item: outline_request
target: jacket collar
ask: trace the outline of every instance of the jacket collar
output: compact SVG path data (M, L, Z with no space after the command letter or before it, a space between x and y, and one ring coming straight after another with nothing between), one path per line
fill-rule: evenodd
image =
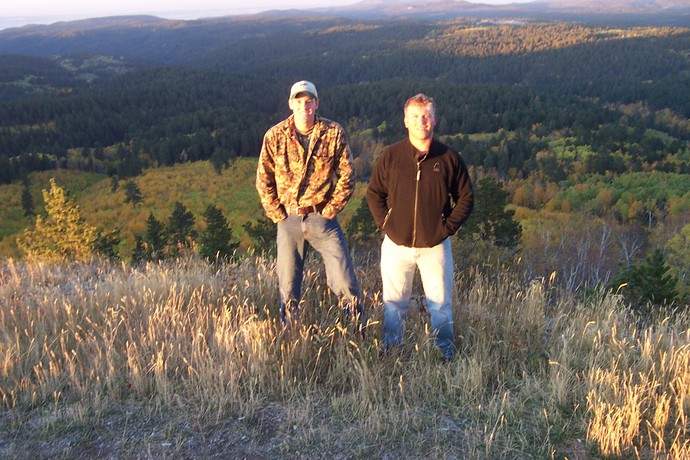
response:
M285 129L286 133L291 137L296 136L297 131L295 126L294 119L294 115L291 114L285 121ZM323 120L319 115L315 115L315 118L313 132L315 135L320 136L321 133L326 130Z
M425 158L430 158L436 156L438 153L438 141L434 138L432 138L432 141L429 147L428 153L427 153ZM405 141L408 147L410 154L415 161L417 160L417 153L418 151L416 147L410 142L409 138L406 138Z

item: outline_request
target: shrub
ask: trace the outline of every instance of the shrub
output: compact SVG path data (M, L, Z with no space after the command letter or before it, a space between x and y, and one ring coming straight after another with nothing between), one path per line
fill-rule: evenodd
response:
M51 178L50 183L50 190L42 190L47 216L37 216L33 229L25 229L17 241L18 246L23 250L27 259L51 262L78 261L89 260L93 255L98 236L96 228L86 224L79 207L71 196Z

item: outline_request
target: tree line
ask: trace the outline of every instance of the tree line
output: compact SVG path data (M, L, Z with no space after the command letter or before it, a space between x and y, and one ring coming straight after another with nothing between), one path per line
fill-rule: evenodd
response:
M99 229L87 223L79 206L67 190L51 179L49 189L42 191L46 212L36 215L32 226L26 228L18 238L17 242L27 260L59 263L85 261L95 258L120 259L118 248L120 242L119 229ZM166 223L158 220L153 213L149 215L145 232L137 236L131 262L137 264L177 257L197 246L198 255L214 263L230 259L239 245L234 239L232 230L222 212L217 206L209 205L204 212L205 229L200 235L195 228L196 218L181 202L176 202ZM34 215L32 201L23 202L25 213ZM127 195L129 199L137 194L136 189ZM130 200L137 204L137 198Z
M26 260L56 263L67 263L102 258L119 261L121 257L118 248L121 241L118 228L97 228L87 223L79 207L69 192L51 179L49 189L42 191L45 211L36 214L32 225L23 231L17 240ZM158 219L153 211L148 215L144 232L135 236L135 243L129 263L137 265L196 255L211 263L221 263L243 256L232 229L220 208L209 204L203 212L203 230L199 233L196 216L178 201L173 204L169 217L165 220ZM478 255L485 263L492 261L499 264L513 263L521 252L522 227L515 217L515 211L507 207L511 195L495 178L488 176L476 181L475 188L477 208L456 238L456 257L465 265L476 263ZM682 283L679 277L687 275L670 268L664 252L657 248L645 257L627 265L608 280L607 287L616 291L622 284L629 285L624 294L631 304L647 314L653 306L666 305L681 299L682 292L676 288ZM351 247L369 250L380 243L379 231L374 224L365 200L361 200L353 217L344 228ZM275 252L275 226L263 215L253 221L244 223L243 228L252 240L251 250L270 254ZM126 200L136 207L142 198L135 181L127 181ZM671 257L681 256L688 251L679 239L670 253ZM26 214L35 215L30 199L25 208ZM470 247L474 254L467 253Z
M219 74L213 73L197 78L196 72L147 70L123 78L118 90L89 90L79 97L52 96L41 99L45 104L34 101L0 105L0 124L18 120L21 124L0 128L0 152L13 152L0 154L0 183L14 182L27 172L61 168L101 172L127 178L143 168L170 165L189 161L210 160L220 169L236 156L257 156L265 129L287 113L281 90L267 91L262 104L246 95L243 102L236 93L210 89L218 85ZM351 136L371 135L377 143L390 143L404 134L401 118L403 101L415 91L434 95L439 101L437 131L448 135L449 142L462 151L469 163L494 168L504 173L513 168L524 172L539 168L553 180L561 180L585 161L587 172L597 173L641 170L644 164L652 164L654 169L680 172L687 171L687 129L665 124L650 116L624 116L619 110L572 96L545 96L527 88L490 85L457 85L427 81L392 80L360 87L356 85L331 88L323 102L322 113L352 127ZM537 157L553 132L567 132L573 146L587 147L593 154L588 157L554 154ZM497 133L487 139L476 140L466 133ZM255 107L254 111L242 111L243 104ZM355 156L373 154L355 149ZM190 80L194 80L197 89L190 92ZM238 83L236 79L228 79L225 86ZM150 83L139 88L137 81Z
M512 25L405 23L394 22L284 32L238 41L209 55L195 67L138 68L112 78L102 78L87 86L80 80L59 93L55 91L0 103L0 183L14 182L28 172L63 167L121 175L134 167L120 165L135 156L144 168L210 158L219 169L235 156L256 156L265 130L287 113L284 91L292 81L303 78L306 71L323 93L322 114L350 125L355 119L363 131L376 129L376 141L386 143L401 135L400 104L414 92L424 91L443 101L439 106L439 132L449 135L521 130L541 138L555 131L572 128L581 144L602 144L610 133L618 138L592 150L606 156L616 142L637 143L641 125L665 132L682 142L690 139L690 131L661 121L652 124L641 115L626 115L623 125L634 128L627 132L615 125L622 115L616 106L643 102L650 111L670 110L685 120L690 114L687 98L677 98L688 85L687 59L682 56L690 39L685 28L610 28L565 24L531 23ZM496 165L532 169L535 153L519 152L508 161L495 161ZM16 79L42 64L7 59L15 70L7 73ZM615 129L598 130L603 123ZM65 84L59 77L53 84Z

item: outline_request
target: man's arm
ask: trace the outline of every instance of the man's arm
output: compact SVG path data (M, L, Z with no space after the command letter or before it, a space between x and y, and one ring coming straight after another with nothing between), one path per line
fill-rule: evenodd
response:
M449 216L446 219L445 226L450 235L455 234L470 215L473 209L474 203L474 195L469 173L461 158L458 165L458 172L453 182L454 186L450 192L455 202L455 205Z
M354 164L351 152L344 132L340 126L337 135L333 141L335 144L334 150L335 156L333 168L336 179L335 185L329 199L321 213L325 217L329 219L333 219L342 211L354 192L355 184L355 179Z
M278 196L275 174L275 154L274 150L275 143L268 132L264 137L262 148L259 158L256 179L256 187L263 207L266 213L267 217L275 223L279 222L287 217L285 210L280 203Z

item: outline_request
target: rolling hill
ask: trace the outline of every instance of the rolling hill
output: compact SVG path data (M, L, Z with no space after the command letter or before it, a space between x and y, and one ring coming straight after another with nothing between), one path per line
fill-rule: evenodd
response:
M682 96L690 86L690 31L680 3L671 5L670 12L642 13L626 5L624 13L552 14L535 3L491 8L491 14L470 16L452 9L470 6L461 2L414 2L426 12L388 17L392 2L371 2L336 11L292 11L190 21L168 21L150 17L106 18L0 31L3 72L0 84L0 182L17 192L26 177L34 181L69 171L100 178L98 199L87 207L91 219L127 229L123 250L130 250L135 233L140 232L145 212L133 216L116 210L122 207L121 190L107 195L114 181L145 180L148 196L160 196L145 209L165 217L171 203L153 183L179 183L195 191L182 171L204 167L204 182L210 184L224 177L224 186L196 194L223 198L234 182L245 184L241 202L250 204L252 167L231 181L225 175L243 161L254 164L265 130L288 114L285 91L292 82L306 77L316 83L322 96L321 115L340 121L348 133L360 179L365 182L381 148L404 135L400 108L408 96L423 91L439 100L437 135L461 152L477 178L497 177L509 192L512 209L525 228L522 248L534 271L541 273L554 265L569 268L578 282L600 282L614 272L625 251L610 247L587 257L570 255L592 245L570 230L586 222L597 231L615 227L616 239L639 239L642 248L666 244L682 232L690 199L678 178L690 172L690 101ZM13 208L2 209L6 243L26 224L15 196ZM257 209L231 213L236 234L242 236L242 225L262 215ZM547 236L544 227L563 238L557 255L539 250ZM202 200L180 195L199 217ZM679 274L687 272L680 255L669 250ZM367 6L381 16L356 16L352 11ZM444 18L430 16L435 7L444 7ZM639 7L656 8L663 4L641 2ZM229 211L233 198L223 199ZM627 191L625 184L642 183ZM38 184L31 184L38 199Z

